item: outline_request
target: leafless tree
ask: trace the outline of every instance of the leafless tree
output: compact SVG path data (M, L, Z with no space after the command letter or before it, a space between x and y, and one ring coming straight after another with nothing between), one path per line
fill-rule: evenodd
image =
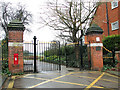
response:
M81 38L82 38L86 31L86 30L88 27L91 20L94 16L95 11L99 5L101 3L96 2L96 0L86 0L88 1L84 0L62 0L63 2L61 3L57 0L55 0L51 2L49 1L47 4L47 11L46 11L42 13L41 14L40 18L41 22L39 22L43 24L43 26L47 26L46 25L54 29L54 30L58 30L59 32L58 36L57 37L64 39L67 41L75 43L75 42L79 42Z
M7 38L8 34L7 26L9 23L10 22L15 19L22 21L23 24L25 25L29 25L30 22L31 24L32 20L32 14L28 11L26 10L25 6L20 4L20 3L16 6L18 7L13 7L12 3L8 2L9 3L4 2L0 2L0 12L1 10L0 15L0 24L4 31L6 35ZM29 31L31 30L27 29L25 29Z

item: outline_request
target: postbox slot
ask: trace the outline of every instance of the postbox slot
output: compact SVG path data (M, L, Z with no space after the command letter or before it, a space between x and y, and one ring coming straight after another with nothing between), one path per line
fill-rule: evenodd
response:
M15 65L18 64L18 54L16 52L14 55L14 63Z

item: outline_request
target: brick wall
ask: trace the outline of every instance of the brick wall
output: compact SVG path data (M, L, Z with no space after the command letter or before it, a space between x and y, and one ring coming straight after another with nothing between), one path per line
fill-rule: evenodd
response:
M118 61L118 62L116 66L118 69L119 72L120 70L120 51L116 51L116 58Z
M103 57L102 48L101 46L101 51L96 51L96 47L91 47L91 61L92 69L95 70L101 70L103 67Z
M102 38L102 35L98 34L93 34L91 35L87 35L86 38L87 40L85 41L89 42L90 40L90 43L98 43L102 42L102 40L101 38L99 42L96 42L96 37L98 37Z
M16 31L12 30L14 31L9 31L9 42L23 42L23 31Z

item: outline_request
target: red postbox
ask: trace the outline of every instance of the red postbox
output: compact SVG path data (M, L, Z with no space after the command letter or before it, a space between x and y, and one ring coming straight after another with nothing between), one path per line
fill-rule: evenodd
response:
M18 64L18 54L16 52L14 55L14 64Z

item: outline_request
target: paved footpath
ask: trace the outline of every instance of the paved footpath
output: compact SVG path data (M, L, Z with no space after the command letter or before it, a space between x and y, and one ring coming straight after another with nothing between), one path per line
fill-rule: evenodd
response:
M70 88L68 89L72 88L73 90L81 88L87 90L91 88L100 88L107 89L118 90L118 89L120 85L118 82L120 78L120 77L103 72L95 71L81 71L75 70L71 72L68 71L70 70L62 70L61 72L55 71L41 72L39 73L27 74L20 76L12 76L11 79L7 79L9 80L5 83L8 83L3 87L6 88L11 88L16 90L16 89L18 90L22 88L23 89L28 89L32 88L30 89L40 88L38 89L43 88L67 88L65 89Z

